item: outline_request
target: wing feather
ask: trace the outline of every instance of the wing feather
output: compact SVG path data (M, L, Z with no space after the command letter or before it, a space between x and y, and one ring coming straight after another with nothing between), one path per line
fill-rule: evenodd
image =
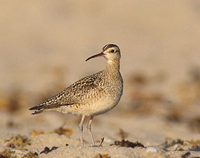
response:
M85 77L71 85L65 89L60 93L53 97L48 99L48 100L37 106L32 107L28 110L35 110L35 112L31 114L37 114L49 109L54 109L63 106L67 106L75 104L81 104L83 99L84 98L89 95L91 91L98 88L98 84L101 80L102 79L98 77L102 71L99 72L93 75Z

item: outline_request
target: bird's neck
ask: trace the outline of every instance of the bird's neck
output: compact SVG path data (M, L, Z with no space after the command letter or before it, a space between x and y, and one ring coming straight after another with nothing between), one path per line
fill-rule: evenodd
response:
M109 60L111 61L108 60L106 68L106 72L113 75L114 74L118 74L120 70L120 61L118 60Z

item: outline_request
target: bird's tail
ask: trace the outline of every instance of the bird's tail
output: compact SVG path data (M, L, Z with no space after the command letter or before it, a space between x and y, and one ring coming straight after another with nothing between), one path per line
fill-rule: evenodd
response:
M44 111L51 110L58 108L62 106L66 106L71 105L73 104L50 104L48 105L44 103L42 104L40 104L40 105L29 108L29 110L34 110L33 114L32 112L33 115L38 114Z
M41 113L44 111L45 107L44 105L37 105L39 106L35 106L28 109L30 110L34 110L33 114L32 112L33 115Z

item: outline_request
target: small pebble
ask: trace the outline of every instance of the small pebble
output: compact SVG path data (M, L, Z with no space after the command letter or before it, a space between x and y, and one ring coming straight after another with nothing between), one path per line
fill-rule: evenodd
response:
M114 139L113 139L109 137L104 137L104 141L105 143L109 143L110 144L114 142Z
M157 152L157 149L154 147L147 147L146 150L148 152Z

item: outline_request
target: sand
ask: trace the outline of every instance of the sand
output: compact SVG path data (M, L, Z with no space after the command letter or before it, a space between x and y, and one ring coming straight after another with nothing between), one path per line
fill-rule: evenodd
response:
M200 31L199 10L200 2L196 0L167 1L151 0L140 1L136 0L112 1L94 1L90 0L82 1L24 1L6 1L0 0L0 20L1 24L0 31L0 122L0 155L6 157L56 157L60 158L69 157L113 158L166 157L200 157L200 119L199 114L200 108L199 104L200 92L200 72L199 51ZM86 75L102 70L105 66L105 60L98 58L85 63L85 58L100 52L103 46L108 43L115 43L119 45L122 54L121 65L121 70L124 80L124 94L118 106L111 111L94 119L93 130L97 146L91 148L91 140L86 131L84 131L85 141L85 147L80 147L78 124L80 116L67 115L56 112L47 112L36 116L32 116L28 108L41 102L45 99L54 95L75 81ZM141 143L144 147L129 145L137 142ZM123 145L123 141L129 141ZM102 137L104 140L101 144Z

